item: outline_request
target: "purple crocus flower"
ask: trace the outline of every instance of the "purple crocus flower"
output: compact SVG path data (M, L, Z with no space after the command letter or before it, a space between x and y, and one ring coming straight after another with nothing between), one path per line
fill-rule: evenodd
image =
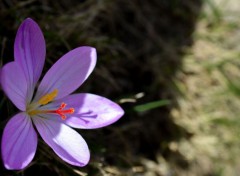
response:
M10 119L5 128L3 134L1 148L3 162L6 168L15 170L24 168L31 162L35 154L37 146L37 130L42 138L53 150L58 156L68 163L80 167L85 166L89 161L90 155L88 147L84 139L74 130L70 127L85 129L92 129L106 126L118 120L124 113L122 109L115 103L103 97L97 95L86 93L80 93L69 95L83 83L94 69L96 62L96 52L95 48L85 46L72 50L60 58L50 69L43 78L35 92L36 85L40 77L44 64L46 51L44 38L40 28L32 19L28 18L20 26L17 33L14 45L14 61L7 64L1 69L1 78L3 90L9 98L21 112L18 113Z

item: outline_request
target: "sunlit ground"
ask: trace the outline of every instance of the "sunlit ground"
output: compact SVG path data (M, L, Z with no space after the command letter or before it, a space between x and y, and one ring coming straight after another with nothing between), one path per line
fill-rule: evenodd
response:
M89 92L101 95L109 98L120 104L125 109L125 116L115 124L102 129L88 130L77 130L85 138L91 151L91 160L88 166L83 168L73 167L65 163L55 155L49 147L39 138L37 154L32 162L25 170L17 171L7 171L1 163L0 175L31 176L54 175L65 176L99 176L199 176L238 176L240 172L240 135L240 44L240 3L236 0L190 0L186 1L176 0L129 1L125 0L109 1L101 0L97 1L93 0L81 1L71 0L67 2L63 0L54 1L44 0L23 1L5 0L0 3L0 55L2 65L13 59L13 43L18 26L26 17L30 17L37 21L43 30L47 45L47 62L44 72L48 70L52 64L66 52L81 45L87 45L96 47L98 52L98 62L95 70L88 80L76 92ZM1 92L0 109L1 122L0 126L1 132L9 118L17 112L16 108Z
M205 6L197 24L197 28L194 35L194 44L185 57L184 62L184 67L183 71L179 73L179 79L176 83L184 96L178 99L179 107L171 111L175 118L175 122L194 135L189 139L184 139L170 144L170 148L181 153L191 164L191 168L185 173L200 175L208 173L212 175L238 175L239 173L239 124L239 98L240 92L239 47L240 34L239 25L239 6L236 1L206 1Z

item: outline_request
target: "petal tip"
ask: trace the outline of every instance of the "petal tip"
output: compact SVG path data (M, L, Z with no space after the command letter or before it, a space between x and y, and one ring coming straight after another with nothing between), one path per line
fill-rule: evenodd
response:
M115 109L115 113L116 113L114 121L111 123L114 123L120 119L125 113L123 109L117 104L115 104L116 108Z
M76 166L81 167L85 167L87 164L88 166L88 164L90 160L90 154L89 154L85 161L77 163Z
M118 115L120 119L125 113L125 112L119 105L119 114Z
M36 24L36 22L31 18L29 17L25 19L22 23L32 23Z
M21 30L26 31L26 28L29 28L33 30L33 29L35 30L39 30L37 31L33 31L35 32L42 33L40 34L43 38L43 35L39 26L37 23L38 22L36 22L31 18L26 18L21 24L18 30L19 33L19 31L22 32Z
M94 58L98 57L97 56L97 51L95 47L87 46L83 46L78 48L84 51L85 49L85 52L89 52L91 57Z
M89 163L90 159L90 151L87 145L85 146L86 148L87 149L83 152L82 150L82 153L84 153L81 158L77 158L80 160L75 160L74 162L65 160L66 162L72 165L80 167L84 167Z
M13 165L13 167L8 164L4 163L4 167L8 170L20 170L24 169L27 165L23 165L15 167Z
M8 170L19 170L15 168L9 166L8 164L4 163L4 167Z

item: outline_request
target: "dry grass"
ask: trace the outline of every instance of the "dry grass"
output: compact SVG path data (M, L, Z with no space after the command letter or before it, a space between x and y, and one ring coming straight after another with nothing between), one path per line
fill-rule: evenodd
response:
M211 4L206 4L204 14L198 24L197 30L195 33L195 43L192 49L186 57L183 71L178 75L181 82L177 81L178 86L180 87L185 96L184 98L178 98L179 108L171 111L175 119L176 123L182 126L193 135L189 141L184 139L177 143L175 149L188 159L191 164L191 169L184 171L182 175L202 175L206 174L215 175L238 175L239 171L239 160L238 156L239 150L239 103L239 77L240 73L239 64L239 48L238 41L240 40L239 35L239 15L237 11L240 7L236 6L237 1L211 1Z

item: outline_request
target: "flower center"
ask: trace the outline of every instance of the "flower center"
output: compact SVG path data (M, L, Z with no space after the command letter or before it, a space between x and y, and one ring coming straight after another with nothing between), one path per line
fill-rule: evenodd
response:
M75 108L63 109L65 108L67 104L65 103L61 103L60 107L58 109L54 110L33 110L27 113L31 116L39 114L44 114L46 113L55 114L59 115L62 119L63 120L67 119L66 118L66 114L73 114L75 110L73 109Z
M58 91L56 88L55 90L48 94L47 94L40 98L38 102L33 104L29 107L37 107L35 108L28 108L31 110L27 111L30 116L36 115L39 114L44 114L49 113L51 114L55 114L59 115L64 121L66 118L66 114L73 114L75 110L73 109L75 108L63 109L65 108L67 104L63 102L58 109L41 110L37 109L36 108L40 106L45 105L52 101L57 96L58 92Z

